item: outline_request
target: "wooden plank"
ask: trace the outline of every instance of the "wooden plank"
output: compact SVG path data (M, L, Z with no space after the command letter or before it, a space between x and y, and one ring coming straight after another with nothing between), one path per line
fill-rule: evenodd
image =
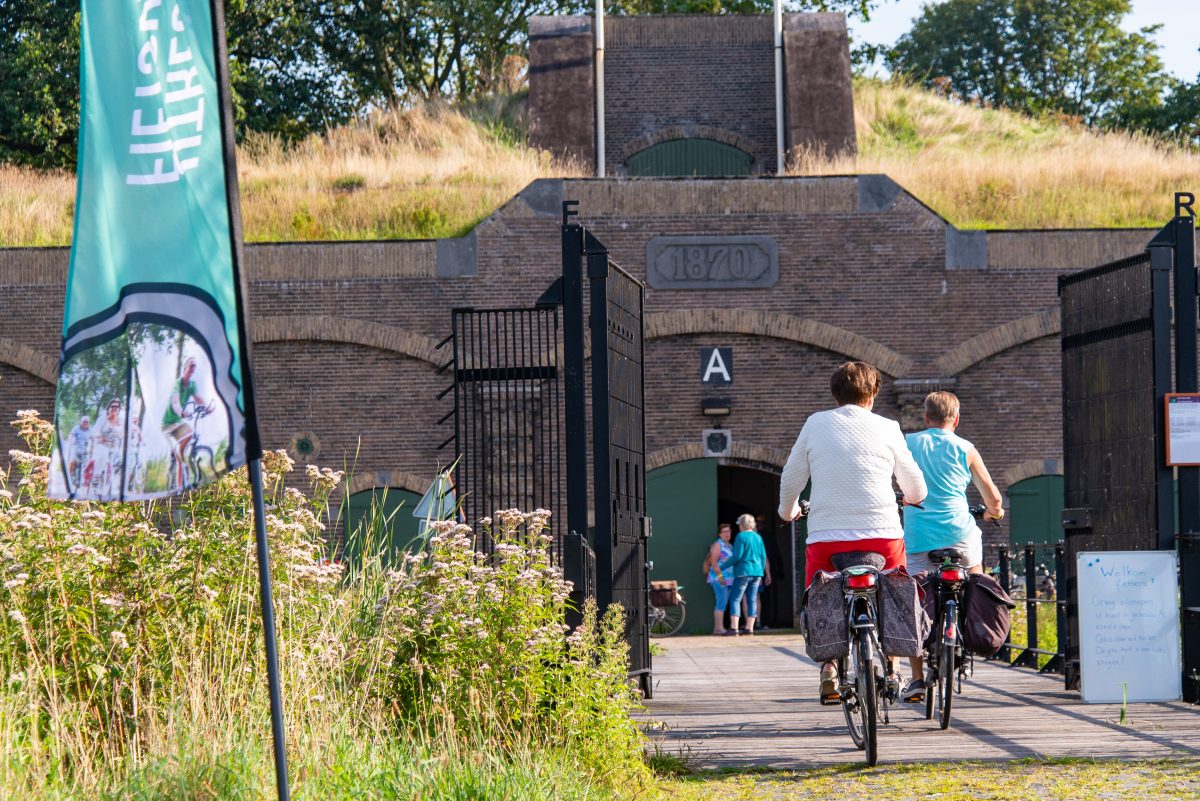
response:
M767 766L777 768L800 768L863 760L848 737L840 706L820 706L816 699L819 670L804 654L803 641L799 636L765 634L740 638L692 637L658 640L667 652L654 658L655 695L644 716L650 723L651 736L667 751L684 753L699 767ZM1126 724L1120 722L1120 705L1083 705L1077 694L1064 691L1061 678L976 660L975 675L955 698L951 729L944 731L924 717L924 704L899 704L890 710L890 723L880 728L880 761L892 762L963 760L997 760L1045 756L1112 758L1200 757L1200 707L1180 702L1128 705ZM907 660L902 660L902 673L907 673Z

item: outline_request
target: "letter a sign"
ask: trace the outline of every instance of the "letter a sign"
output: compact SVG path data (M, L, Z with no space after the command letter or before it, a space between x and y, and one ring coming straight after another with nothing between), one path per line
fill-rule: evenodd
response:
M723 385L732 383L732 349L727 347L713 347L711 348L701 348L701 380L704 385Z

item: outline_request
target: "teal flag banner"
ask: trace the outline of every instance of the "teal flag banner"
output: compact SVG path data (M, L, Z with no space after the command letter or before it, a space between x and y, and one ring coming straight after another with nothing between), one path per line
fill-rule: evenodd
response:
M136 500L166 496L191 489L259 455L244 320L243 285L238 273L238 218L226 89L219 80L213 15L209 0L82 0L81 117L75 222L54 417L57 433L48 494L55 499Z

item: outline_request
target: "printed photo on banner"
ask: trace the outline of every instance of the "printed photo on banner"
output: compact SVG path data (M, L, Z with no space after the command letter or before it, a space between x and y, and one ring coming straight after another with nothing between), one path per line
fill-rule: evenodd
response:
M128 319L117 335L100 342L93 338L70 350L62 365L56 405L57 438L49 495L80 500L139 500L165 496L202 485L232 467L232 444L240 433L241 415L236 412L236 385L229 379L230 349L223 339L207 343L192 322L147 322ZM225 350L225 359L212 357Z

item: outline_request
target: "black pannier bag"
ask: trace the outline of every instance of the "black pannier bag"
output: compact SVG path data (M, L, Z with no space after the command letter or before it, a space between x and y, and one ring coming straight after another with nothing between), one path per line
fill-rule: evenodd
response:
M979 656L990 657L996 654L1008 639L1011 624L1010 611L1017 605L994 577L984 574L969 574L964 596L963 612L960 616L960 629L963 645L968 652Z
M921 655L924 642L931 629L930 619L922 605L922 591L915 579L902 570L894 569L880 572L878 593L880 645L887 656L910 657Z
M849 645L841 574L818 571L804 594L802 618L806 654L819 664L831 660L835 660L848 655Z

